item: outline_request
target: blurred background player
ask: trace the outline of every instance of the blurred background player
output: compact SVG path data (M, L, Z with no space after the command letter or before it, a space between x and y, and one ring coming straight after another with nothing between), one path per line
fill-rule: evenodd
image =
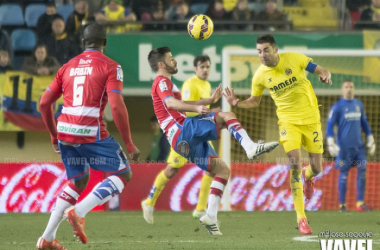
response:
M153 132L153 136L150 149L150 153L148 157L147 156L147 161L152 162L162 162L166 160L169 152L170 150L170 146L166 138L161 129L156 116L152 116L150 120L151 127Z
M335 104L331 108L327 126L327 137L329 153L334 157L336 157L335 166L340 172L338 185L339 193L340 211L344 212L348 211L345 203L347 187L347 180L349 172L352 166L357 166L357 198L356 211L365 212L373 210L364 203L364 196L366 184L366 172L367 160L365 147L361 137L362 128L366 135L367 141L367 148L370 155L374 155L376 147L372 133L365 114L362 102L354 98L354 83L350 80L346 80L342 85L342 93L343 97ZM334 127L336 124L338 129L337 136L337 143L335 143L334 136Z
M206 55L196 56L193 62L195 75L186 81L184 83L182 87L182 100L187 101L195 101L203 99L207 99L211 97L211 86L207 79L209 75L211 62L210 57ZM168 181L176 175L181 167L182 167L187 163L187 159L178 154L173 148L171 148L166 168L157 175L148 198L144 201L146 206L152 211L158 198ZM206 211L208 195L210 187L213 177L210 173L206 171L202 178L197 206L193 212L193 216L196 220L205 215ZM195 112L186 112L186 117L193 117L199 114ZM153 214L146 218L148 223L153 223ZM211 141L210 144L212 146Z
M204 227L213 235L222 235L219 229L219 224L217 221L217 214L221 198L231 172L222 159L219 158L208 142L210 140L215 140L219 139L219 130L227 127L231 134L242 146L246 151L248 158L253 159L262 154L271 151L279 145L278 142L262 143L254 143L236 118L235 114L231 112L213 112L205 106L218 102L223 92L220 85L208 99L203 99L195 101L181 101L181 94L176 86L171 81L171 75L178 73L177 63L172 55L169 47L162 47L150 51L148 58L149 64L156 74L152 87L152 96L154 109L161 127L164 131L172 148L179 154L195 164L201 169L209 172L215 176L211 184L207 212L200 220ZM153 207L148 207L143 200L142 205L143 215L146 221L150 220L146 218L153 216ZM197 112L200 116L190 117L186 117L185 112Z
M116 125L122 137L131 158L136 160L140 153L133 143L130 132L128 113L122 98L123 74L121 66L117 63L103 54L106 44L106 31L100 24L94 23L85 28L83 42L86 50L81 54L71 60L58 71L55 78L43 95L40 102L40 109L43 120L50 133L54 151L60 153L67 173L67 179L75 181L67 186L58 197L45 231L37 243L37 249L64 249L55 238L56 232L60 223L66 216L73 229L74 233L82 243L87 243L87 237L84 231L85 221L84 217L94 207L103 204L117 194L121 193L132 175L129 163L121 147L108 132L103 121L104 109L109 98L113 117ZM89 177L89 163L93 169L109 172L110 176L95 186L92 192L76 205L77 200L82 191L86 187ZM56 125L52 105L63 94L64 102L62 112Z
M230 105L240 108L254 108L259 106L264 89L267 88L277 107L277 115L279 120L280 142L283 146L290 162L290 185L297 217L298 227L301 234L311 234L312 231L306 219L303 196L304 192L307 199L311 199L314 191L314 176L318 175L322 170L323 139L320 121L320 116L317 99L310 83L305 74L304 70L318 75L321 82L331 85L332 84L330 72L318 65L313 63L311 59L302 54L291 52L278 54L278 49L274 37L269 34L259 35L256 44L256 48L262 64L255 73L252 80L252 88L251 97L243 101L235 98L233 89L226 88L226 96ZM309 161L310 163L305 172L305 189L303 192L303 186L301 178L302 170L302 166L300 161L301 155L301 144L309 154Z

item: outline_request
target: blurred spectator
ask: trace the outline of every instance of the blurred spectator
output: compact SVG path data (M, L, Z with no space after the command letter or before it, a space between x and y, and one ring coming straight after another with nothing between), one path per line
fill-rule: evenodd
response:
M56 74L58 70L61 66L55 57L49 56L48 57L47 50L47 49L45 45L37 45L34 51L34 56L25 58L22 68L22 70L30 74L43 76Z
M138 20L142 20L143 18L143 14L146 13L150 13L150 14L155 10L161 10L161 7L164 12L169 6L169 0L130 0L130 3L132 6L133 11L136 15Z
M73 5L74 3L74 1L72 0L55 0L55 2L54 0L55 4L60 5Z
M238 0L223 0L223 4L224 8L227 12L230 12L236 7Z
M358 21L369 22L380 22L380 0L372 0L372 5L361 13L360 20ZM366 23L360 24L362 23L358 23L355 25L355 29L380 29L380 23Z
M42 14L39 18L37 22L36 30L38 38L40 38L47 35L50 35L52 31L52 23L55 18L60 17L61 17L57 12L56 7L54 2L47 2L46 5L46 13Z
M159 1L158 6L152 6L149 11L144 11L141 15L141 21L165 21L165 14L164 7L161 1ZM151 24L147 25L144 25L144 30L164 30L168 29L165 27L168 25L156 24Z
M10 58L8 52L4 50L0 50L0 73L2 74L6 72L8 70L12 70L13 68L12 69Z
M96 14L95 15L95 19L98 21L123 21L121 20L130 21L136 21L136 16L133 12L128 9L124 8L122 5L122 0L109 0L107 5L103 10ZM109 26L108 32L122 33L131 28L134 25L130 25L126 24L128 25L123 25Z
M0 26L0 50L4 50L8 52L8 57L9 55L10 62L12 62L13 56L13 51L9 36L3 31L1 25Z
M170 148L170 146L165 135L163 133L157 120L157 116L153 116L150 120L152 130L154 134L152 140L151 144L150 153L147 159L147 161L161 162L165 161L168 155Z
M272 31L279 29L286 29L286 25L276 24L270 24L270 22L275 21L279 21L284 22L282 21L287 21L287 15L281 12L277 9L277 2L274 0L268 0L266 4L266 10L263 11L259 13L257 17L257 21L268 21L268 25L257 25L258 29Z
M239 0L234 8L231 13L231 20L236 21L248 21L253 20L254 16L253 12L249 10L248 5L248 1L246 0ZM245 24L233 24L232 26L231 24L231 29L236 30L253 30L253 25Z
M89 15L88 8L88 3L84 0L79 0L75 5L75 9L73 13L69 16L66 22L66 29L68 33L76 36L79 38L81 38L82 27L88 23L88 22L95 21L95 20L96 19Z
M81 52L80 42L79 42L78 38L65 32L65 25L64 21L61 17L57 17L57 18L53 20L52 27L53 33L44 37L39 40L39 44L45 44L49 55L56 57L60 64L64 64L77 55Z
M174 15L172 20L175 21L179 22L181 24L176 24L172 26L172 29L177 30L185 30L187 23L191 17L195 15L194 13L190 11L188 3L184 1L181 1L177 3L176 7L176 11Z
M209 8L206 14L207 15L214 21L221 21L228 19L229 19L229 17L226 11L223 6L223 1L221 0L215 0L214 2L210 4ZM215 24L215 22L214 23L214 30L221 30L225 28L225 25L219 24Z

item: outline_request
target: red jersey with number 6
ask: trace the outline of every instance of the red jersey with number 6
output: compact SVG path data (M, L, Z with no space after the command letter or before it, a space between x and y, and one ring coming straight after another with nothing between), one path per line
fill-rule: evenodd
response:
M173 84L169 78L162 76L157 76L154 80L152 87L152 95L154 110L161 128L163 130L171 145L174 138L175 133L177 132L178 128L177 124L182 126L186 117L186 113L182 112L168 108L165 102L166 98L173 97L178 100L181 100L181 94L179 90L175 84Z
M95 50L87 50L70 60L67 64L63 65L57 73L48 90L58 95L63 95L64 102L62 112L58 119L57 128L58 132L57 139L74 143L89 143L101 140L110 137L103 120L104 109L108 101L107 92L117 92L121 94L123 86L123 72L121 66L116 62L106 56L102 52Z

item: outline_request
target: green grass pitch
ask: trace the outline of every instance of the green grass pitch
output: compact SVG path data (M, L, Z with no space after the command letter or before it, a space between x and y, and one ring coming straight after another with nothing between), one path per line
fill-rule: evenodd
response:
M372 232L373 250L380 249L380 210L367 213L351 212L346 213L332 212L307 212L308 219L314 232L312 236L300 236L297 228L295 212L220 212L218 218L221 222L221 229L223 236L211 236L199 222L191 217L191 212L168 212L158 211L154 213L155 225L146 224L140 211L130 212L100 212L88 214L86 218L86 231L89 243L84 245L75 241L70 225L65 220L61 225L56 238L69 250L83 249L102 250L119 250L123 249L133 250L186 249L250 249L271 250L280 249L299 250L310 249L321 250L318 234L327 230L334 232ZM0 249L14 250L35 249L37 238L42 235L50 214L0 214Z

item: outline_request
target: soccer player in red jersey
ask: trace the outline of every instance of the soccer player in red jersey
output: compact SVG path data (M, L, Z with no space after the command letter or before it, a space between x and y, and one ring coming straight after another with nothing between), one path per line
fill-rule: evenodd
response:
M171 81L171 76L177 73L177 62L173 57L169 47L161 47L151 51L148 56L148 60L151 67L157 74L152 86L152 94L154 110L160 125L173 149L182 156L202 169L208 172L215 177L211 184L207 212L200 220L204 227L213 235L222 235L219 229L219 224L217 221L217 214L221 198L229 177L230 171L225 163L217 155L208 142L210 140L215 140L219 139L219 129L227 128L233 137L240 143L247 153L248 158L253 159L262 154L271 151L279 145L279 142L259 143L254 143L236 118L235 114L231 112L212 112L205 106L217 102L221 97L223 92L220 85L210 98L196 101L181 101L181 94L177 87ZM146 221L152 220L153 214L153 207L148 206L142 201L143 215ZM200 115L193 117L186 117L185 112L196 112Z
M82 243L86 243L87 239L84 229L85 221L84 217L94 207L103 204L117 194L121 193L132 175L130 166L126 156L121 147L108 132L103 121L104 109L109 99L114 120L131 158L137 160L140 152L133 143L130 132L128 113L122 97L123 79L123 72L120 65L103 54L106 46L106 30L99 24L93 23L85 28L83 41L86 51L72 59L60 68L55 78L43 95L40 102L40 109L43 120L50 133L54 151L60 153L67 173L67 179L75 181L67 186L58 197L47 226L44 233L38 240L36 249L65 249L55 238L56 232L61 221L67 218L73 228L74 233ZM109 177L96 185L91 193L83 199L80 203L76 204L78 198L82 191L87 186L90 165L94 169L112 173ZM64 103L61 114L56 125L51 105L63 94Z

